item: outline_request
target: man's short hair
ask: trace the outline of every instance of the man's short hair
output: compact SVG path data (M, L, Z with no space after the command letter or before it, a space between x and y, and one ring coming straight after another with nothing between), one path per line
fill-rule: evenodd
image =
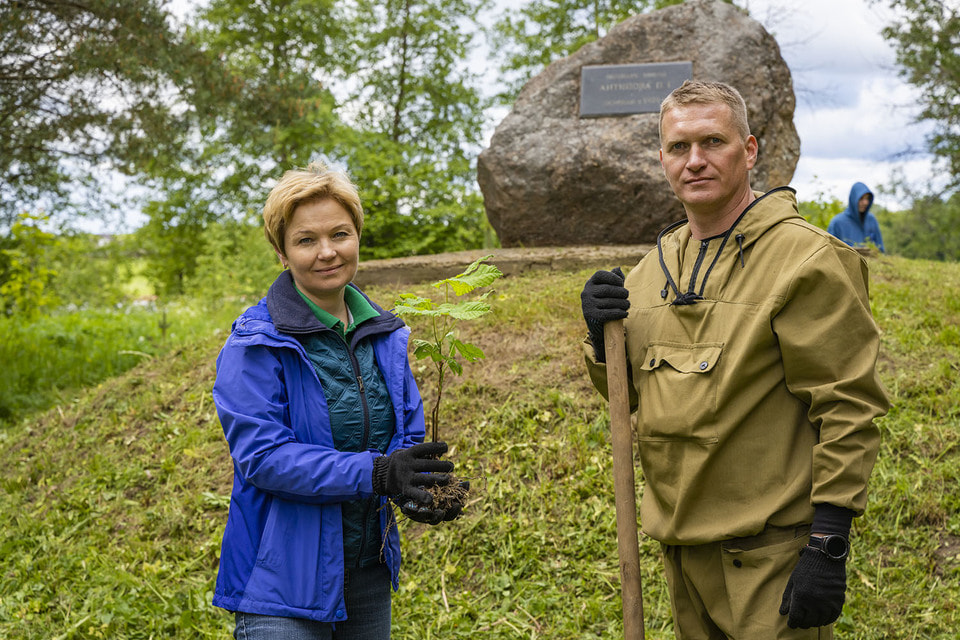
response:
M724 83L687 80L680 86L675 89L662 101L660 111L660 133L662 142L662 122L665 113L671 109L692 104L725 104L730 108L733 118L733 123L744 142L749 137L750 133L747 117L747 110L745 102L740 93L733 87Z
M270 193L263 209L264 232L267 239L276 250L284 254L284 240L285 230L295 210L299 205L327 199L333 199L346 209L350 215L358 234L362 231L364 216L357 187L344 172L332 169L322 162L312 162L304 169L287 170Z

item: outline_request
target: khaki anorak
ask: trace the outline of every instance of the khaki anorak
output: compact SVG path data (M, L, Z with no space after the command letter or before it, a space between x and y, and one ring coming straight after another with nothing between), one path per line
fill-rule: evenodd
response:
M875 369L880 337L869 306L867 262L854 250L801 218L792 189L781 188L759 196L725 235L701 241L692 239L688 224L663 233L658 245L625 277L631 306L625 324L631 395L646 486L640 506L644 532L665 544L699 544L760 533L767 525L788 527L812 521L814 504L827 503L862 513L867 499L867 482L877 455L880 434L872 420L885 413L889 405ZM606 366L597 363L589 341L584 347L591 378L600 392L606 396ZM667 271L682 294L691 289L703 297L693 304L672 305L678 294L668 282Z

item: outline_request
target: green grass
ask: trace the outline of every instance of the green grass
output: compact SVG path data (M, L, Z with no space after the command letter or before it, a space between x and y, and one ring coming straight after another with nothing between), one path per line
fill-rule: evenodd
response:
M587 381L580 353L579 289L590 273L537 273L498 281L491 315L463 325L464 338L484 349L488 359L465 367L464 378L454 378L441 417L441 437L450 442L458 474L472 479L472 501L462 519L435 527L401 522L405 556L400 591L394 595L394 638L543 638L559 640L622 635L608 419L604 406ZM209 395L221 336L207 337L106 380L47 411L0 430L0 513L7 524L0 531L0 637L15 639L84 638L227 638L233 626L229 615L209 605L232 476L231 464ZM881 376L893 395L893 409L880 423L884 436L866 515L855 523L847 605L838 624L838 637L862 639L955 638L960 624L960 463L957 374L960 357L960 265L872 257L872 302L883 333ZM673 638L657 543L642 537L641 555L647 635L652 640ZM398 290L371 290L372 298L389 306ZM421 387L427 400L433 388L425 367Z

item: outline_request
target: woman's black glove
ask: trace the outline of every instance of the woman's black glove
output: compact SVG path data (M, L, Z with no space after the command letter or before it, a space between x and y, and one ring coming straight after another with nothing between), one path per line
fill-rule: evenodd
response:
M378 495L399 496L429 507L433 501L433 495L419 487L449 484L449 478L446 474L451 473L454 468L453 462L435 459L448 450L447 444L443 442L433 442L414 445L408 448L395 451L391 454L375 458L373 466L373 489Z
M618 266L611 271L599 270L592 275L585 285L581 294L582 312L585 319L597 362L605 362L603 327L609 321L626 318L629 306L628 291L624 286L624 275Z
M831 559L816 549L805 547L801 552L800 558L789 579L779 610L780 615L788 615L788 627L793 628L809 628L829 625L836 621L840 615L845 599L846 582L845 561Z
M464 505L459 499L453 499L446 508L436 508L432 506L423 506L411 501L397 497L396 499L400 505L402 514L414 521L432 525L438 524L445 521L452 521L460 515ZM469 481L460 481L459 486L466 493L469 489Z

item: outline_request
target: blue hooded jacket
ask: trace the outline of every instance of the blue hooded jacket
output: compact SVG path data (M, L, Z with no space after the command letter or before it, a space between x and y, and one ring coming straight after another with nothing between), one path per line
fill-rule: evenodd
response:
M862 182L856 182L851 189L848 202L848 206L844 211L832 218L828 226L828 232L851 246L864 246L869 242L875 244L881 252L885 251L880 229L877 219L870 211L873 203L873 195L869 188ZM862 218L859 212L858 204L861 197L868 193L872 198Z
M234 323L232 333L219 354L213 395L234 464L234 482L213 604L232 611L334 622L347 620L343 591L344 568L341 502L374 496L372 481L373 459L381 454L376 451L351 453L335 450L327 403L318 377L300 341L276 328L265 298L247 310ZM422 442L425 434L423 405L406 356L409 330L400 319L374 306L382 315L359 325L355 331L369 333L378 366L388 387L397 425L387 453ZM380 509L381 531L386 531L383 554L396 590L400 565L399 535L390 509Z

